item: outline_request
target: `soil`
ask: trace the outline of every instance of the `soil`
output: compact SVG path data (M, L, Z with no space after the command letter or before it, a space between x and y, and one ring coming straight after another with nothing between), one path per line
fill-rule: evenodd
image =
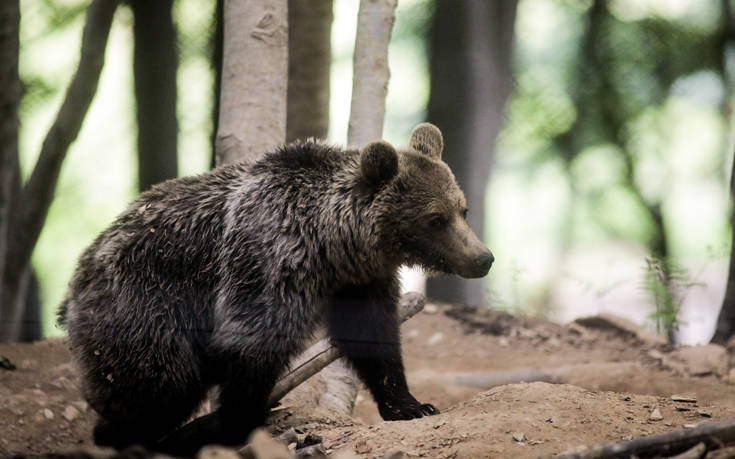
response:
M327 456L342 457L478 457L519 458L545 457L587 445L616 442L711 421L735 418L735 373L728 350L720 347L674 348L630 324L613 317L604 317L563 326L539 319L517 317L502 312L458 306L429 304L423 311L402 326L406 373L412 392L420 401L434 403L441 411L440 415L404 422L381 422L374 403L363 389L358 397L354 415L350 417L315 408L309 395L309 383L286 397L273 413L268 428L272 435L296 435L300 441L318 443ZM96 416L80 396L78 377L63 339L52 339L30 344L0 345L0 382L0 455L20 454L29 457L82 449L100 455L113 453L91 449L91 430Z

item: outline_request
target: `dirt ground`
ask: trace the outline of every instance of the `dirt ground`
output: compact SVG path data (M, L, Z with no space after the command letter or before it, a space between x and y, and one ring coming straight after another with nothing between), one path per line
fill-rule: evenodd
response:
M308 435L317 439L328 456L339 457L521 458L546 457L587 445L609 443L735 417L735 374L732 355L721 347L674 348L626 322L604 316L563 326L541 320L517 317L501 312L457 306L430 304L402 327L408 383L417 399L434 404L443 412L436 416L405 422L382 422L369 395L361 390L353 417L340 416L314 407L307 388L286 397L271 416L270 431L275 437L294 427L300 441ZM78 380L63 339L52 339L32 344L0 345L0 382L0 456L18 454L31 457L89 447L95 415L79 394ZM16 370L3 369L8 363L16 366Z

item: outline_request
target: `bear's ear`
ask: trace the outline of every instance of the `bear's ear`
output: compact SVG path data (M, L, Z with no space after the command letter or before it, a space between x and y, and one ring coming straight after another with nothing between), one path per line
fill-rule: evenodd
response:
M443 150L443 138L440 130L432 124L428 123L421 123L412 131L410 142L410 147L423 153L435 159L441 159L441 155Z
M374 141L362 148L360 152L361 173L366 180L372 184L379 186L392 179L398 173L398 160L397 153L394 147L385 141Z

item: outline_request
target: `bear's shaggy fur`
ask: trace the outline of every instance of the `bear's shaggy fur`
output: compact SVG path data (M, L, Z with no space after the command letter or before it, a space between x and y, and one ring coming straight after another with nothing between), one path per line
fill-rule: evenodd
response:
M266 418L268 396L280 374L321 323L325 324L335 345L347 357L374 396L384 420L409 419L438 413L432 405L419 403L408 391L402 363L396 307L399 290L397 271L401 264L419 265L428 270L474 277L485 276L494 258L465 223L466 202L446 164L441 161L442 138L438 128L425 123L414 130L409 149L398 152L386 142L372 142L361 150L344 150L309 141L285 146L253 164L242 163L221 167L203 175L168 181L141 195L83 254L59 315L68 329L70 348L81 371L83 395L100 416L94 435L97 444L123 447L136 442L168 453L191 454L206 443L239 444ZM181 427L213 385L221 388L218 409Z

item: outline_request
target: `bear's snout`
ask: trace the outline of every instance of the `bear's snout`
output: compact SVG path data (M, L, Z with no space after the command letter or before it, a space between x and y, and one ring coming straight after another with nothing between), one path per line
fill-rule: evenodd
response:
M460 276L467 278L477 278L484 277L489 271L494 261L494 255L489 251L485 251L471 261L468 265L469 270Z
M477 258L475 260L475 265L479 272L482 272L481 276L485 276L490 269L495 259L493 254L489 251L482 254Z

